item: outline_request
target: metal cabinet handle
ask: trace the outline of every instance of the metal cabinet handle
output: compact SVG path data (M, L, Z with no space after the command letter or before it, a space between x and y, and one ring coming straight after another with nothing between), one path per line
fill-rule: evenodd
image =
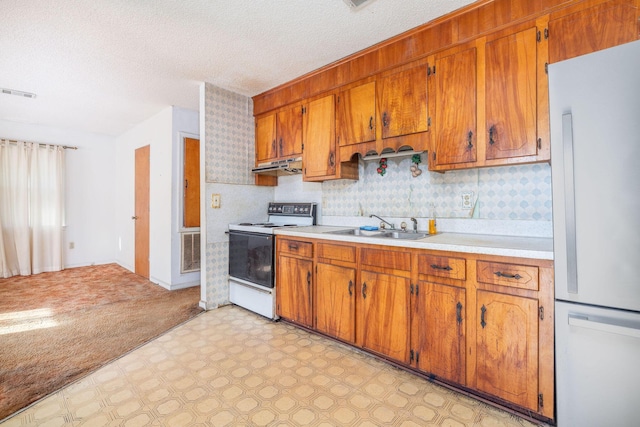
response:
M352 290L353 286L353 284L352 280L349 280L348 287L349 296L352 296L353 294Z
M458 324L461 324L462 322L462 318L461 313L462 315L462 309L463 307L460 301L456 305L456 319Z
M384 112L383 115L383 125L384 127L388 127L389 123L388 116L386 112Z
M515 275L505 273L498 271L493 274L499 277L510 278L518 280L522 278L523 277L518 274L513 274Z
M283 153L283 143L282 138L280 138L279 143L279 147L280 153L278 154L282 155Z
M486 323L485 319L485 315L487 310L485 306L483 305L481 308L481 325L483 329L484 329L487 323Z
M495 125L492 125L489 129L489 141L490 145L496 144L495 143L494 137L496 133Z
M335 153L333 152L331 152L329 156L329 163L330 167L334 167L335 165Z
M365 300L366 298L366 292L367 286L365 281L362 286L362 295Z
M373 116L370 116L369 127L370 130L373 130Z
M309 306L310 307L312 306L312 302L311 283L311 279L312 275L310 271L308 271L307 274L307 287Z
M453 270L453 268L447 265L448 266L442 266L434 264L431 264L430 266L432 269L449 271Z
M467 138L468 142L468 147L466 148L470 149L473 148L473 132L469 130Z
M132 216L131 219L136 220L140 217L137 216Z

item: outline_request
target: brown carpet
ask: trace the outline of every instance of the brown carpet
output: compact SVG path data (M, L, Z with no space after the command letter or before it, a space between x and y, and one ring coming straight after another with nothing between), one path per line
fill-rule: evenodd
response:
M84 267L24 277L20 276L0 280L0 420L35 401L55 391L198 314L203 310L199 308L200 291L198 287L169 291L115 264Z

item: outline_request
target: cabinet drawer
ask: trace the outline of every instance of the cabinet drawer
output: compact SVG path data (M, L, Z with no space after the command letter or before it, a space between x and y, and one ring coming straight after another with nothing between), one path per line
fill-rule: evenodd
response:
M305 242L294 240L285 239L280 241L279 248L280 253L284 253L296 255L303 257L313 257L313 244L309 242Z
M419 273L432 276L461 280L466 280L466 260L461 258L445 257L429 255L419 255Z
M341 245L320 243L317 247L318 257L340 261L355 263L356 259L356 248L353 246L347 246Z
M395 251L387 249L361 249L361 261L362 265L366 265L385 268L390 268L395 270L410 271L411 267L411 258L410 253L406 252Z
M539 280L538 267L494 262L477 261L477 281L480 283L492 284L536 291L539 290Z

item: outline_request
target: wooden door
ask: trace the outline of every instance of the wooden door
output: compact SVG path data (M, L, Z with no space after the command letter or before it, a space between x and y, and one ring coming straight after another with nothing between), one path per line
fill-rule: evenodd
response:
M476 361L477 389L507 400L523 407L538 411L538 300L480 290L477 293L476 317L478 321L475 327L477 344Z
M336 157L335 136L335 118L334 95L330 95L313 101L308 104L304 118L304 142L305 146L303 156L304 178L309 179L331 176L336 174L336 165L337 161Z
M357 290L356 281L356 272L354 268L350 268L328 264L318 263L317 268L316 293L315 303L316 311L316 330L341 340L353 343L355 339L355 294Z
M150 145L135 149L135 213L133 218L135 222L135 273L141 276L148 278L150 269L149 264L150 229L149 216L150 194Z
M426 65L402 71L380 79L379 89L381 93L379 97L382 128L382 138L388 138L428 131L427 116L427 69Z
M416 308L412 324L412 330L418 338L414 350L418 353L417 360L417 367L440 378L460 384L465 384L465 353L466 349L465 330L465 289L457 287L425 282L420 282L415 290Z
M267 163L276 160L278 154L276 142L276 118L275 114L271 114L256 119L256 164Z
M278 279L276 297L277 314L282 317L309 327L313 327L312 316L312 274L313 262L310 260L300 259L284 256L278 256L278 262L277 273Z
M302 106L290 108L278 112L276 118L277 149L279 158L290 158L302 155Z
M587 8L581 7L573 13L558 17L552 16L549 22L549 62L553 63L633 41L638 39L637 6L636 0L612 0Z
M375 81L374 81L343 91L339 96L337 100L337 114L336 123L338 139L338 145L342 146L374 141L376 137L375 90L376 90Z
M199 139L191 138L184 138L184 163L183 167L184 179L184 186L183 227L200 227L200 143Z
M537 46L537 28L534 27L511 35L487 42L485 48L486 58L485 62L486 88L485 102L486 110L486 131L488 132L486 148L486 160L494 159L532 156L537 154Z
M434 133L435 149L429 160L434 165L442 165L471 162L477 161L477 49L473 48L450 54L435 60L435 71L432 77L435 82L434 99Z
M362 312L359 316L363 324L363 332L362 343L363 347L404 363L408 362L410 339L410 283L409 279L397 276L367 271L361 271L361 284L358 297L359 301L358 305Z

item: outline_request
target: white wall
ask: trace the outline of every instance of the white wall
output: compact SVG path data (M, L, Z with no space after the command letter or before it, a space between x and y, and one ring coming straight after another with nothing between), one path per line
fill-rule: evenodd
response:
M88 265L110 263L115 261L117 242L115 238L115 190L114 183L116 171L115 156L115 138L110 136L37 125L0 120L0 137L15 140L63 145L77 146L79 150L65 150L66 173L65 180L66 219L64 265L68 268ZM75 249L68 248L72 241Z

